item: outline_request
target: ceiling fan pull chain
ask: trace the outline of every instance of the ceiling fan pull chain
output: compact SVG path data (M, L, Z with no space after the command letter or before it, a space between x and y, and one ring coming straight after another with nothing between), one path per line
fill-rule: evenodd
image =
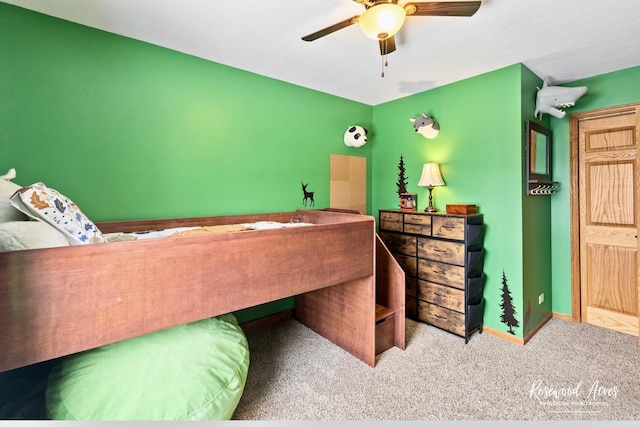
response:
M387 55L386 54L382 56L381 57L382 62L381 67L381 77L384 77L384 67L387 67L388 65Z
M381 74L382 79L384 76L384 67L386 67L388 66L388 62L387 58L388 54L386 53L387 51L387 40L389 39L385 39L381 41L384 45L384 49L382 49L384 53L381 57L382 62L381 69L382 69Z

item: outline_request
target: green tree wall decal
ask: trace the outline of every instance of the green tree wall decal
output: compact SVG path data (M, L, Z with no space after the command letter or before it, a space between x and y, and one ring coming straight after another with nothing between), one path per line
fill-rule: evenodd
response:
M515 309L513 303L510 291L508 287L507 279L503 269L502 284L502 301L501 305L502 311L501 318L501 322L507 325L509 329L508 332L513 335L515 335L513 328L517 328L519 325L519 323L515 316L517 314Z
M405 168L403 158L401 154L400 159L398 166L399 171L397 184L397 192L399 197L400 197L402 193L406 193L407 192L406 187L407 183L407 179L405 175Z

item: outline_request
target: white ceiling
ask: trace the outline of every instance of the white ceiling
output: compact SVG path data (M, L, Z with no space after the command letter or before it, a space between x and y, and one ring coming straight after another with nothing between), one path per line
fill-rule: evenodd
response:
M355 24L312 42L301 41L301 37L361 13L363 6L351 0L5 0L5 2L92 27L175 50L230 66L371 105L375 105L521 62L537 75L551 83L560 84L612 71L640 65L640 2L636 0L485 0L473 17L444 17L408 16L401 32L396 35L397 50L389 55L384 79L380 77L382 62L377 42L365 37Z

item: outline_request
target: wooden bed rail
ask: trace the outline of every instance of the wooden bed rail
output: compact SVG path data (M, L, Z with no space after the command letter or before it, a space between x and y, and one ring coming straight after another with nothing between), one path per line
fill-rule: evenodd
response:
M288 221L292 219L316 224L312 226L99 244L7 252L0 252L0 341L4 347L0 355L0 372L81 351L174 326L292 296L304 294L331 287L323 296L325 312L318 315L323 318L339 318L352 323L348 332L336 332L334 324L328 335L335 336L338 344L370 365L375 365L374 339L375 293L375 218L345 213L301 210L287 213L217 217L200 218L100 223L99 228L104 232L144 230L192 225L208 225L263 221ZM348 317L335 312L349 310Z

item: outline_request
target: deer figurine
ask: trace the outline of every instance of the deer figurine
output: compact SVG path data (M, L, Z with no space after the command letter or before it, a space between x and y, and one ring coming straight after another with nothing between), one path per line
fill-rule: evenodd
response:
M310 200L311 206L314 206L314 194L313 190L312 192L307 191L308 182L307 184L305 184L301 182L302 186L302 190L304 194L303 201L303 205L307 207L307 201Z

